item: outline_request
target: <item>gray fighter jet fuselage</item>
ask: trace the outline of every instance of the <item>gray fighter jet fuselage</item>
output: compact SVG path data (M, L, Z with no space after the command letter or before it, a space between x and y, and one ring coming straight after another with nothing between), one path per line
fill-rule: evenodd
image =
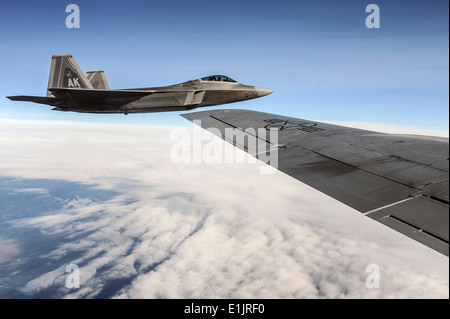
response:
M127 89L110 90L102 70L90 71L84 74L70 54L52 55L52 60L46 97L32 96L8 96L11 101L27 101L54 106L53 110L87 113L142 113L189 110L200 107L211 106L236 102L257 98L270 94L273 91L263 88L241 84L224 75L214 75L169 86Z

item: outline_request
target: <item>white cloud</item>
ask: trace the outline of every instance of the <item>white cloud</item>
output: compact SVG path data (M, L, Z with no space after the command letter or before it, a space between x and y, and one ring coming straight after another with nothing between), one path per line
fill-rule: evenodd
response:
M17 243L13 240L9 239L4 239L0 236L0 264L9 261L14 257L20 252L20 250ZM0 280L0 286L2 281L3 280Z
M170 129L74 123L47 123L0 120L3 130L0 134L0 176L28 179L53 179L73 181L115 191L119 194L104 202L91 198L73 199L64 206L45 215L15 220L13 227L36 229L49 238L59 238L60 242L40 259L52 262L53 268L44 270L21 287L23 293L34 294L52 287L64 297L181 298L448 298L449 281L448 258L439 254L368 218L325 195L279 172L272 175L259 175L259 164L173 164L170 160ZM70 290L64 287L66 274L64 270L67 263L76 263L80 268L81 277L80 290ZM366 266L373 263L380 266L381 276L380 289L369 289L365 286Z
M31 193L45 194L47 193L47 189L41 188L24 188L22 189L17 189L13 190L16 192Z

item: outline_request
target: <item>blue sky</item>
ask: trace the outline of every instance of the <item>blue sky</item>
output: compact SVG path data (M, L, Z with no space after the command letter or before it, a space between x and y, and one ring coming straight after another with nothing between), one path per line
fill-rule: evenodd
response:
M57 53L71 53L83 70L104 69L111 89L168 85L212 74L225 74L243 83L272 89L275 93L264 98L211 108L242 108L318 120L390 123L448 130L449 102L449 34L448 1L297 1L26 1L0 2L0 67L2 73L0 85L0 117L27 119L156 125L191 125L175 113L128 115L96 115L54 112L44 105L8 101L6 95L45 95L51 56ZM381 26L378 30L365 27L366 5L375 3L380 7ZM71 3L78 4L81 16L79 29L66 29L66 6Z

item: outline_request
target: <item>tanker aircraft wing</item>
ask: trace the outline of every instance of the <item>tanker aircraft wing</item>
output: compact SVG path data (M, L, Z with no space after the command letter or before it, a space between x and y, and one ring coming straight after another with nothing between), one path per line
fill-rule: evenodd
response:
M447 138L411 135L388 134L253 111L232 109L234 110L218 110L189 113L182 116L272 166L298 180L334 198L373 219L449 257L449 142ZM277 153L277 160L267 154L267 150ZM258 141L258 148L249 145Z

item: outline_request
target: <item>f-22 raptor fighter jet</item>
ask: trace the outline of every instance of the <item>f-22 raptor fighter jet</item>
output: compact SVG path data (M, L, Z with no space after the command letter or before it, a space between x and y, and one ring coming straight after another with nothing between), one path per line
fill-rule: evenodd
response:
M189 110L200 107L230 103L257 98L270 94L271 90L259 87L244 85L224 75L213 75L170 86L128 89L110 90L103 70L89 71L85 75L75 61L71 54L60 54L52 56L50 73L46 97L34 96L10 96L9 99L15 101L26 101L54 106L53 110L87 113L142 113Z

